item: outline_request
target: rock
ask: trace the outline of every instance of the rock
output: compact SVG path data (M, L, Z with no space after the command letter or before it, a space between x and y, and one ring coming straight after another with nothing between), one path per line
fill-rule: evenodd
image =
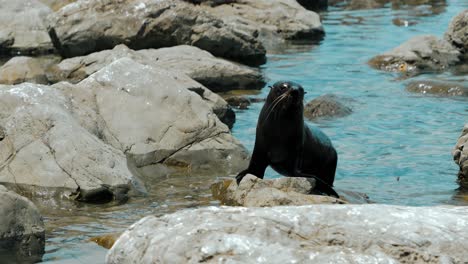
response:
M61 8L69 4L78 1L76 0L39 0L39 1L48 6L54 11L58 11Z
M184 210L159 217L147 216L131 226L119 238L106 256L106 262L110 264L117 263L256 263L262 262L267 263L462 263L468 259L468 252L464 249L468 243L466 232L468 224L468 207L409 207L385 205L310 205L306 206L282 206L267 208L212 207Z
M278 179L268 180L264 180L252 175L248 174L241 182L238 186L235 180L228 179L212 185L212 193L214 198L219 200L226 205L239 205L249 207L259 207L285 205L329 204L347 203L339 199L332 197L317 195L312 195L315 185L315 180L308 178L283 177Z
M462 12L452 19L447 30L445 34L445 39L454 46L458 48L464 58L464 60L468 60L468 9L462 10Z
M460 170L458 176L458 180L461 186L465 188L468 188L468 124L465 124L461 135L456 144L456 145L452 151L452 153L455 163L459 166Z
M193 4L200 4L212 6L215 6L223 4L228 4L238 2L238 0L185 0L183 1L189 2Z
M239 109L248 109L248 105L249 107L251 104L250 100L248 98L241 96L230 96L225 99L228 104L233 107L235 107Z
M318 118L327 117L327 118L334 117L341 117L346 116L352 113L352 109L344 104L347 99L331 94L327 94L316 98L306 104L304 108L304 117L310 120L314 120Z
M249 35L257 36L262 42L267 49L274 49L286 40L313 40L322 39L324 32L319 15L314 12L306 10L294 0L244 0L226 5L220 5L213 7L202 6L201 8L221 19L227 24L231 25L240 31L245 32Z
M213 112L212 101L203 95L210 93L202 85L182 74L175 75L162 69L147 65L140 64L128 58L122 58L101 69L76 85L57 83L54 88L63 91L68 97L73 98L71 110L82 126L108 144L124 152L132 163L151 177L155 176L152 166L162 164L176 168L191 169L193 173L200 172L229 174L238 172L247 165L247 152L243 147L230 133L228 127L221 122Z
M158 48L186 44L195 46L208 51L214 55L239 61L249 65L262 65L266 60L264 48L256 38L236 29L220 20L192 5L179 0L169 1L157 1L143 0L136 3L132 0L126 0L114 1L110 0L98 1L79 0L62 8L49 17L50 23L49 33L55 46L65 58L83 55L106 49L110 49L119 44L124 44L133 49Z
M51 40L48 35L44 19L53 12L51 9L37 0L0 0L0 24L2 27L0 30L0 54L34 54L49 53L54 50Z
M426 94L431 94L445 96L468 96L468 87L464 83L454 82L446 82L426 80L415 81L409 82L406 86L406 90L412 92Z
M424 71L439 71L444 70L448 67L454 65L459 62L458 55L461 53L446 41L430 35L423 35L414 37L397 47L373 58L368 62L374 68L386 71L401 72L406 72L414 74Z
M126 158L122 151L106 144L82 127L71 114L71 100L56 89L46 86L28 83L15 86L0 86L0 122L4 127L4 138L0 142L0 183L6 183L33 196L47 196L57 195L53 198L67 198L90 202L125 201L129 190L140 189L137 181L127 167ZM37 187L46 187L51 189L48 193Z
M327 10L328 6L328 0L297 0L297 2L305 8L316 12L320 11Z
M179 73L187 75L198 82L202 84L214 92L221 92L236 89L258 89L263 87L265 83L264 78L259 70L214 57L213 55L196 47L184 45L174 47L157 49L149 49L134 51L122 44L117 46L112 50L106 50L98 52L85 56L66 59L61 62L53 69L51 78L53 82L64 81L69 81L73 83L77 83L105 66L118 59L125 57L130 58L142 64L154 66L162 68L177 74Z
M45 232L43 219L38 210L31 201L11 191L0 185L0 254L3 263L35 263L40 262L44 253L45 245Z
M93 242L94 242L100 246L106 248L106 249L110 249L121 234L122 233L113 233L115 234L110 234L99 236L93 237L89 240Z
M29 57L19 56L21 57L14 57L2 66L0 68L0 84L18 84L24 82L29 82L41 84L48 84L48 80L46 74L46 68L52 63L53 59L41 59Z

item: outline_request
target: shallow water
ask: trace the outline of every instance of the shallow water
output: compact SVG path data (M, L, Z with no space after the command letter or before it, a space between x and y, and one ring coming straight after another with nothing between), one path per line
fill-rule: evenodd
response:
M468 120L468 98L448 98L408 93L403 87L408 80L402 80L399 75L377 71L369 67L366 62L372 57L396 46L413 36L420 34L431 34L442 36L450 20L464 8L468 8L467 0L451 0L446 5L435 9L425 6L392 9L389 5L381 9L353 11L347 11L342 8L330 8L329 12L322 14L326 37L319 45L290 45L280 54L269 55L267 64L262 67L270 84L281 79L293 80L302 84L307 91L306 102L328 92L352 98L353 113L348 117L320 121L316 123L332 140L339 154L339 160L335 184L337 188L367 193L374 202L407 205L468 204L466 200L454 198L457 193L456 176L458 169L452 160L451 151L464 125ZM211 199L208 183L213 182L212 178L162 176L148 197L135 198L125 205L81 205L72 210L56 205L43 204L41 210L45 215L47 231L47 243L44 261L58 263L103 263L106 250L89 241L89 237L122 231L132 223L149 214L159 215L186 208L219 204ZM256 123L262 103L251 105L249 110L237 111L237 120L232 132L250 151L253 147ZM440 74L425 74L412 79L435 78L468 82L466 74L445 72ZM391 22L396 18L404 19L417 24L407 27L398 27ZM264 89L255 97L265 97L269 89ZM266 175L270 178L279 176L270 169Z

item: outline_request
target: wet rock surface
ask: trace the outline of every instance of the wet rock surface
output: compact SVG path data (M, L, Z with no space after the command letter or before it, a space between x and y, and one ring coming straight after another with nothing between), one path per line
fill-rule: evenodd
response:
M55 46L64 57L79 56L106 49L110 49L119 44L124 44L133 49L158 48L186 44L192 45L208 51L216 56L233 59L251 65L259 65L265 62L265 49L256 38L232 27L215 17L188 3L179 0L171 1L146 1L136 2L128 0L112 1L92 1L80 0L62 8L49 17L49 32Z
M425 80L420 80L418 81L413 81L409 82L406 86L406 90L412 92L416 93L429 94L443 96L468 96L468 86L462 82L457 82L449 81L445 82L441 81Z
M284 206L268 208L251 208L213 207L181 211L160 217L148 216L133 224L117 241L109 252L106 258L107 263L120 263L136 261L143 263L205 262L210 263L226 262L255 263L261 260L270 263L279 263L294 262L335 263L340 261L356 263L438 263L442 262L455 263L462 263L468 258L467 251L461 250L468 242L468 237L465 231L468 225L468 207L411 207L380 205L310 205L308 206Z
M371 66L377 69L394 72L403 72L411 74L416 74L428 71L441 71L458 63L460 52L447 41L430 35L423 35L414 37L397 47L373 58L368 62Z
M329 204L339 204L346 203L345 201L337 198L319 195L314 195L315 179L303 178L284 177L277 179L270 179L266 180L258 178L254 175L248 174L238 186L235 180L227 179L219 182L212 185L212 189L213 197L221 201L225 205L231 205L251 207L261 207L285 205Z
M31 201L11 191L8 191L4 186L0 185L0 258L3 263L35 263L41 261L45 245L45 231L43 219L38 210Z
M171 72L176 75L180 73L188 76L207 87L214 92L221 92L236 89L258 89L264 86L264 78L259 70L245 66L215 57L208 52L202 50L196 47L184 45L167 48L155 49L147 49L136 51L129 49L124 44L116 46L113 50L107 50L90 54L90 55L65 59L53 68L50 74L51 81L55 82L62 81L69 81L73 83L77 83L100 69L114 61L125 57L130 58L144 65L149 65L164 69Z
M310 120L315 120L319 118L326 118L341 117L346 116L352 113L352 109L346 105L350 100L346 98L331 94L327 94L316 98L307 103L304 107L304 117Z
M464 189L468 189L468 124L465 124L462 133L455 146L452 152L453 157L455 162L460 168L458 177L458 181Z
M53 12L49 7L37 0L17 0L13 1L7 0L0 0L0 24L2 27L0 30L0 55L23 54L36 54L49 53L54 50L51 40L47 32L47 28L46 17Z

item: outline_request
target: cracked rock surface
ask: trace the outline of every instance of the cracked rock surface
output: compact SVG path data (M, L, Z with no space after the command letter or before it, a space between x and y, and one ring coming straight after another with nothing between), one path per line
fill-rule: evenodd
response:
M45 245L45 232L43 219L38 210L31 201L11 191L8 191L4 186L0 185L0 255L2 263L36 263L41 261Z
M265 49L259 41L254 37L236 29L213 16L188 3L179 0L161 1L143 0L139 1L127 0L105 0L101 1L79 0L62 8L55 13L49 16L49 32L54 45L64 57L71 57L83 55L93 52L112 48L119 44L124 44L133 49L140 49L166 47L184 44L192 45L208 51L216 56L232 59L251 65L260 65L266 61Z
M464 263L468 257L468 252L464 249L468 242L468 207L411 207L380 205L330 205L284 206L265 208L256 208L212 207L180 211L159 217L149 216L142 219L127 229L119 238L109 252L106 258L107 263L201 263L257 263L261 262L270 263Z
M257 69L231 62L214 56L208 52L193 46L183 45L173 47L156 49L146 49L134 51L122 44L111 50L106 50L83 56L66 59L61 62L53 68L51 75L52 82L65 81L76 83L80 81L114 61L124 57L130 58L142 64L158 67L171 71L174 75L181 74L188 75L189 77L202 84L214 92L223 92L234 89L255 89L262 88L265 83L261 72Z
M0 86L0 182L18 186L36 186L63 189L66 197L87 201L125 200L129 191L144 191L142 184L130 171L129 167L135 166L139 168L150 167L145 170L152 177L157 176L151 167L157 163L178 168L188 168L195 173L202 170L209 173L235 173L246 166L247 154L244 148L231 134L227 126L220 121L213 111L214 102L210 100L210 92L200 84L184 75L175 76L166 70L138 63L128 58L123 58L112 63L75 85L63 82L50 86L27 83L13 86Z

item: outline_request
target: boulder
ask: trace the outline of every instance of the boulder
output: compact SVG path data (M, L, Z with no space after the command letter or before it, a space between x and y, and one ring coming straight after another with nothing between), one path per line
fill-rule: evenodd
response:
M380 70L396 72L404 72L414 74L424 71L439 71L444 70L448 67L454 65L459 62L459 58L460 52L448 42L431 35L422 35L414 37L397 47L373 58L369 62L370 66Z
M45 18L53 12L49 7L37 0L0 0L0 25L2 25L0 32L0 54L6 55L17 54L34 54L49 53L54 50L51 40L47 32Z
M31 201L11 191L8 191L4 186L0 185L0 255L2 263L35 263L40 262L44 253L45 245L45 231L43 219L38 210Z
M313 195L315 184L315 180L310 178L304 178L284 177L277 179L270 179L266 180L258 178L255 175L247 174L238 186L235 180L229 179L221 181L212 185L211 189L214 198L219 200L226 205L237 205L249 207L260 207L284 205L297 205L320 204L335 204L346 203L345 201L332 197L317 195Z
M455 163L459 166L460 170L458 176L458 180L461 186L465 188L468 188L468 124L465 124L461 135L456 144L456 145L453 150L452 153Z
M240 109L248 109L248 105L249 107L251 104L251 102L249 98L242 96L230 96L226 98L225 97L226 102L231 106Z
M212 6L215 6L223 4L228 4L238 2L238 0L185 0L183 1L189 2L193 4L200 4Z
M53 58L39 59L30 57L21 56L17 57L14 57L0 67L0 84L18 84L24 82L29 82L41 84L48 84L48 80L46 74L46 69L54 60Z
M112 50L106 50L90 54L86 56L65 59L53 68L50 75L53 82L64 81L69 81L73 83L77 83L105 66L118 59L125 57L130 58L142 64L159 67L170 71L175 74L185 74L208 88L214 92L223 92L234 89L258 89L263 87L265 83L264 78L259 70L245 66L215 57L208 52L202 50L196 47L185 45L167 48L153 49L148 49L133 51L122 44L117 46Z
M71 4L65 6L49 17L49 33L54 45L64 57L71 57L83 55L106 49L110 49L119 44L124 44L133 49L158 48L186 44L195 46L208 51L214 55L239 61L249 65L260 65L266 61L265 50L261 43L254 37L236 29L217 18L188 3L179 0L169 1L159 1L143 0L139 1L127 0L115 1L111 0L97 1L79 0Z
M205 95L207 90L200 84L183 74L174 75L166 70L147 65L140 64L128 58L122 58L111 63L77 84L59 83L52 87L64 92L72 101L71 110L82 126L108 144L124 152L134 165L153 177L155 172L150 169L156 164L162 164L176 168L191 169L193 173L202 171L210 173L236 173L247 165L247 153L243 146L230 134L228 127L219 120L213 110L212 102Z
M245 32L249 35L257 36L262 42L267 49L274 49L279 45L286 40L311 40L315 41L322 38L325 33L318 14L314 12L307 10L294 0L244 0L229 4L219 5L215 7L203 6L201 8L212 14L240 31Z
M3 138L0 142L0 183L6 183L33 196L47 196L58 195L58 198L67 198L90 202L107 202L113 200L121 201L126 200L128 190L137 189L138 183L127 167L126 158L122 151L106 144L82 127L71 114L71 101L56 89L46 86L28 83L15 86L0 86L0 122L3 126ZM50 192L46 192L37 187L44 187L51 188Z
M412 81L406 85L406 90L412 92L416 93L429 94L444 96L468 96L468 86L461 82L446 81L446 82L439 81L425 80L420 80L416 81Z
M57 11L64 6L77 1L78 0L38 0L49 7L54 11Z
M468 259L468 252L464 249L468 243L466 232L468 224L468 207L407 207L406 206L376 205L329 205L283 206L264 208L213 207L185 210L159 217L147 216L128 228L119 238L106 256L107 263L249 263L437 263L462 263Z
M327 94L316 98L307 103L304 107L304 117L310 120L314 120L320 118L327 117L325 118L336 117L341 117L346 116L352 113L352 109L344 104L346 104L345 100L346 101L350 101L348 99L331 94Z
M454 46L459 49L464 58L464 60L468 60L468 9L464 9L461 13L454 17L450 23L448 28L445 34L445 39Z

